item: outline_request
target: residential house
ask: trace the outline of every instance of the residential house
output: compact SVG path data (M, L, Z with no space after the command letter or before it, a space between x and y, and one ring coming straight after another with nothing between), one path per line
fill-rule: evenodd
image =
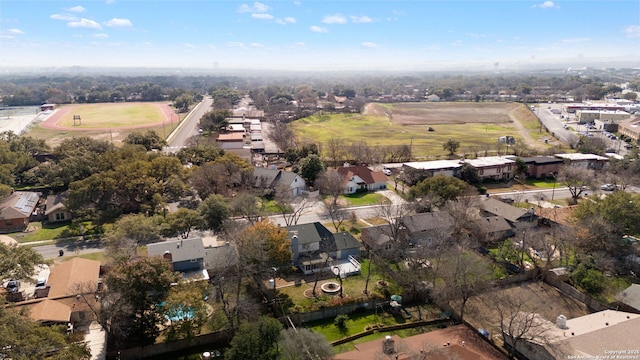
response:
M640 314L611 310L602 311L571 319L559 314L555 324L543 318L538 314L520 312L512 319L506 319L512 323L504 325L503 336L505 347L514 346L519 358L533 360L547 360L581 358L608 358L631 358L637 355L638 339L640 339ZM513 337L508 331L510 327L517 329L517 335L520 340L514 345ZM527 322L524 328L517 322ZM525 334L521 334L521 329L525 329Z
M204 262L204 268L211 274L217 274L234 272L234 268L238 263L238 254L235 248L227 242L223 245L219 246L205 247Z
M562 206L564 207L556 206L547 208L543 207L539 208L537 211L539 218L539 224L547 226L566 226L570 225L571 221L570 220L573 213L577 208L577 204L572 206Z
M452 220L450 214L444 211L432 212L422 213L404 217L396 230L396 234L394 234L390 225L382 225L363 228L361 234L361 239L366 248L370 249L379 255L390 259L399 256L399 248L406 248L409 253L416 248L424 246L428 247L434 245L443 240L449 239L452 231ZM392 237L397 237L396 242Z
M566 153L562 154L555 154L556 157L565 160L565 162L573 166L577 166L582 167L587 169L600 170L604 168L608 163L609 159L606 157L594 154L572 153Z
M306 183L304 179L296 173L284 171L285 170L276 169L258 168L254 168L254 186L258 188L269 189L276 189L281 186L288 187L291 191L291 196L296 196L302 193L302 191L306 189Z
M295 225L285 227L291 240L292 254L292 259L294 266L299 267L305 275L321 272L330 268L336 267L340 268L340 274L347 275L360 272L360 264L356 259L360 254L361 244L352 235L347 232L331 233L325 226L318 222L309 224Z
M480 202L479 206L480 212L480 216L483 217L498 216L504 218L509 223L512 228L525 228L537 226L538 218L533 207L529 209L523 209L493 198L483 198Z
M68 192L64 192L56 195L51 195L47 196L46 200L45 211L45 215L50 223L58 222L67 221L71 220L71 214L70 212L63 203L67 196L68 196Z
M201 279L208 279L209 276L204 264L205 251L202 238L191 238L187 239L172 240L149 244L147 246L147 253L149 257L156 256L162 257L171 263L174 271L181 272L186 280L193 277L198 277Z
M30 217L33 213L37 205L41 194L33 192L15 191L0 201L0 233L5 233L23 231L28 227Z
M52 267L47 281L49 290L46 296L50 299L54 299L62 297L74 296L79 293L94 292L99 290L101 286L100 277L100 261L85 259L76 257Z
M472 225L474 229L479 241L486 244L499 242L514 235L513 227L503 218L499 216L486 216L472 221Z
M640 284L632 284L621 292L615 296L616 303L616 307L618 310L640 314Z
M415 182L421 179L433 177L437 175L453 176L458 177L459 175L459 171L463 164L458 160L434 160L436 161L413 162L402 163L402 172L404 175L406 181Z
M565 160L549 156L537 156L535 157L524 157L520 158L527 166L527 171L526 176L532 178L543 178L552 177L556 175L559 171Z
M337 171L343 179L344 187L344 194L351 194L362 191L373 191L381 189L386 189L388 178L382 171L374 171L363 165L357 166L344 166L336 169Z

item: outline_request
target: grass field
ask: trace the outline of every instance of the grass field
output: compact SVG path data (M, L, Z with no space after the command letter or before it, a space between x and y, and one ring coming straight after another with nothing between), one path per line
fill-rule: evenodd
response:
M85 129L119 128L122 127L151 125L165 121L165 117L156 103L98 103L96 104L85 104L73 105L73 108L64 115L56 124L61 127L73 127L80 130ZM81 119L81 125L75 124L73 119L75 115L79 115ZM65 110L63 105L59 110Z
M54 129L46 128L37 124L33 125L28 129L27 134L32 137L46 140L49 145L55 146L64 139L73 137L86 136L96 139L110 141L117 145L132 132L145 132L151 129L165 139L178 125L184 118L186 114L173 115L171 123L162 123L164 116L155 104L135 103L126 105L140 105L140 109L132 108L121 108L116 104L108 104L91 104L81 105L81 111L86 105L87 113L80 113L83 125L71 130L67 129ZM66 114L58 125L73 128L73 114ZM109 114L111 106L115 106L114 117L105 118L105 116L97 114L95 110L101 108ZM67 123L67 116L71 117L71 124ZM144 126L141 128L131 128L131 126ZM132 119L136 119L134 124Z
M540 123L533 113L522 104L516 103L401 103L397 104L369 104L364 114L325 114L304 118L292 123L294 131L303 141L325 143L332 138L341 139L346 143L357 141L364 141L371 146L396 145L411 145L413 158L446 156L448 152L442 149L442 145L449 139L454 139L460 142L458 153L471 153L478 152L480 156L489 155L495 155L500 147L503 153L506 149L505 145L498 142L499 136L512 136L533 148L542 149L552 146L552 142L545 144L545 139L553 138L540 127ZM427 131L430 126L435 131Z

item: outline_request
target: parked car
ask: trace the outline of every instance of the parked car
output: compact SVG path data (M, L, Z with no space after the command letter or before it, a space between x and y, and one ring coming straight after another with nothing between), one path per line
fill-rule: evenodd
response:
M20 280L12 279L13 280L9 280L6 286L6 288L9 293L15 293L19 291L20 287Z
M392 173L391 169L387 168L384 168L383 171L384 174L388 176L390 176Z
M616 188L616 186L612 184L604 184L599 188L604 191L614 191Z
M38 278L36 282L35 288L37 289L46 288L46 278Z

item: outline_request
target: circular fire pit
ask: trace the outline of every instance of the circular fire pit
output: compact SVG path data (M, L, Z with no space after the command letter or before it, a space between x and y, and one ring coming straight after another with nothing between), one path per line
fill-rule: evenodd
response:
M338 293L339 292L341 287L338 283L332 282L327 282L323 284L322 283L321 288L324 293L331 294L333 295Z

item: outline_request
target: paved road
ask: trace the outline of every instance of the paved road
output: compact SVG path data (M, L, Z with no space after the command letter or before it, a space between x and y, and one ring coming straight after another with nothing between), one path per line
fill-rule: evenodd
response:
M32 248L46 259L51 259L59 257L59 251L64 250L64 256L74 256L103 251L99 240L85 240L87 241L71 242L63 242L51 245L47 245L37 246Z
M168 146L164 149L170 152L176 152L187 143L187 140L191 137L198 134L199 127L198 126L199 121L203 114L211 110L213 102L212 97L205 96L201 102L194 107L180 124L167 138Z
M577 144L579 137L573 131L564 128L562 119L560 118L561 114L554 114L550 111L554 109L562 110L561 104L548 104L540 103L533 112L550 132L553 133L556 138L565 143L571 145Z

